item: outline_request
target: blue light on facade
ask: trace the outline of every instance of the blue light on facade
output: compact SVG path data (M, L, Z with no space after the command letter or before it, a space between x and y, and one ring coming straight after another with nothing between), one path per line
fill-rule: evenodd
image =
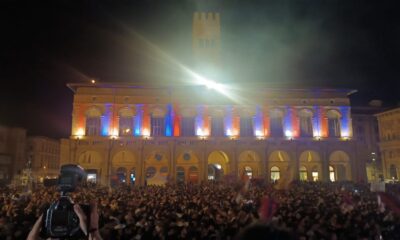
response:
M257 136L263 136L263 115L262 110L260 106L256 106L256 113L254 119L254 135Z
M343 106L339 107L339 109L342 117L341 120L341 136L344 137L350 137L351 133L350 132L350 117L349 119L350 113L350 107L348 106Z
M165 118L165 136L172 136L173 130L173 120L174 118L173 113L172 104L167 104L167 112Z
M195 119L195 132L196 136L200 136L204 135L204 128L203 130L204 122L203 116L204 110L204 106L199 105L198 107L197 105L197 115Z
M111 104L105 104L105 112L103 116L101 118L101 135L104 136L108 136L112 134L112 130L110 125L111 121L112 113L111 108Z
M231 106L227 106L226 109L226 115L224 119L225 131L226 136L232 136L233 134L233 128L232 124L233 120L233 107Z
M143 115L143 105L141 104L136 104L136 107L137 113L135 117L134 125L134 135L137 136L141 136L141 130Z
M286 137L292 137L292 133L293 129L292 128L292 112L290 107L288 106L287 105L285 112L285 114L283 120L283 128Z

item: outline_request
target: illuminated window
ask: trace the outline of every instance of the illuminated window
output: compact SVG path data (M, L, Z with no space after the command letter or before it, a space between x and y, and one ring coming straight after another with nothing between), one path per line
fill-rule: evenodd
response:
M393 164L391 165L390 166L390 171L389 169L390 173L390 178L393 179L398 179L397 171L397 167Z
M195 136L195 121L194 117L183 117L181 123L181 136Z
M315 166L312 171L312 180L314 181L318 181L319 179L319 174L317 169L316 168Z
M327 113L328 121L328 136L331 137L340 137L340 116L338 112L333 110L329 110Z
M180 182L185 182L185 169L183 167L179 166L178 166L176 171L177 177L177 181Z
M333 182L336 180L335 177L335 172L333 167L331 166L329 166L329 173L330 181Z
M251 179L253 175L253 172L251 167L247 166L244 168L245 174L245 175L249 177L249 179Z
M189 181L193 183L199 182L198 181L198 168L194 166L191 166L189 169Z
M133 118L128 116L124 117L121 116L119 119L119 135L122 136L132 135L133 134L132 131L134 125L133 124Z
M100 135L101 125L101 112L95 107L90 107L86 113L86 133L84 133L88 136L98 136Z
M89 117L87 118L86 119L86 136L99 136L100 134L101 121L100 117Z
M249 137L254 136L253 125L253 119L250 117L241 117L240 120L240 136L243 137Z
M132 185L134 185L136 181L136 173L135 168L132 168L130 172L130 181Z
M223 170L221 165L219 164L209 164L208 167L208 180L219 180L219 179L223 174Z
M118 181L118 183L125 183L126 181L127 170L125 168L121 167L119 168L118 168L116 173Z
M150 178L154 177L156 173L156 169L153 167L148 167L146 170L146 178Z
M270 130L271 134L269 134L273 137L283 137L283 115L282 111L276 109L272 111L270 117Z
M301 176L299 176L301 181L306 181L308 180L308 176L306 167L305 166L301 166L299 171L299 175Z
M221 117L213 117L211 120L211 135L215 137L223 137L224 135L224 119Z
M309 110L303 110L299 112L300 118L300 136L303 137L312 137L313 135L312 116L312 112Z
M165 119L160 117L152 117L151 120L151 136L164 136L165 130Z
M271 179L272 181L276 181L280 179L280 169L278 167L274 166L271 169L270 174L271 172Z

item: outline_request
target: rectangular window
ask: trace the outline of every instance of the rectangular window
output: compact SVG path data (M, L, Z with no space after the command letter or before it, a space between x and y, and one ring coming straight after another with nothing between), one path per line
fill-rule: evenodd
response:
M340 130L339 119L337 118L330 118L332 119L328 119L328 131L329 137L340 137Z
M194 117L183 117L181 123L181 136L195 136L195 121Z
M98 136L100 135L100 131L101 121L100 117L88 117L86 120L86 135L89 136Z
M271 136L274 137L283 137L283 125L282 118L280 117L272 117L270 121Z
M132 135L133 133L133 117L120 117L119 122L119 135L122 136Z
M311 137L313 136L312 125L312 121L311 117L301 117L300 120L300 136L303 137Z
M221 117L216 117L211 119L211 136L216 137L223 137L224 135L224 119Z
M240 136L243 137L249 137L254 136L253 127L253 119L249 117L243 117L245 118L240 118Z
M164 118L156 117L152 117L151 120L151 136L164 136L165 130L165 120Z

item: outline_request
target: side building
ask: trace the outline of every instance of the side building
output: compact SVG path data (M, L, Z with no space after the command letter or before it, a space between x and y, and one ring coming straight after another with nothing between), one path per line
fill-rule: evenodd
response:
M26 148L26 139L27 133L26 129L2 126L0 126L0 184L11 184L19 185L24 171L27 167Z
M39 183L43 183L43 180L47 178L55 178L59 175L60 161L60 141L46 137L40 136L33 136L28 138L28 157L30 161L31 172L32 176L34 182Z
M373 181L378 180L382 177L382 163L380 151L378 144L379 142L379 137L378 120L374 114L383 111L382 102L378 100L372 100L368 106L352 106L353 132L353 137L356 141L358 145L359 153L359 157L362 158L366 165L367 177L369 182Z
M87 169L91 180L107 185L120 183L139 184L164 183L167 179L175 181L196 182L208 180L218 180L229 177L238 178L244 176L262 178L273 181L288 175L292 178L307 181L337 181L347 180L366 181L365 161L357 139L353 139L352 119L349 96L355 91L343 89L269 89L262 86L219 86L213 89L198 85L176 86L137 86L130 84L72 84L68 85L74 93L71 138L61 140L61 164L76 163Z
M386 180L391 180L398 181L400 174L400 107L382 112L376 115L378 119L379 129L379 136L380 140L379 145L381 152L383 175Z

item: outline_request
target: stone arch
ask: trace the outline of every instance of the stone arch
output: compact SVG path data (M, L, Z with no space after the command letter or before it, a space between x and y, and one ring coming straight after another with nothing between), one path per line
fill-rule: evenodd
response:
M91 106L90 108L89 106L85 112L85 116L88 117L101 117L102 113L101 109L97 106Z
M96 106L92 106L87 109L86 108L85 117L85 135L88 136L96 136L100 135L101 131L101 120L102 112L100 108Z
M301 137L312 137L313 135L313 127L312 120L314 113L311 109L307 108L303 108L298 111L299 121L300 138Z
M270 125L270 136L275 137L283 137L283 130L284 132L283 125L283 121L285 113L284 109L274 108L269 111Z
M102 155L99 152L90 150L91 151L83 151L79 156L78 160L78 164L84 168L85 170L88 169L101 169L103 161Z
M199 162L199 160L197 156L192 150L187 150L189 151L185 151L180 154L179 155L177 159L177 164L180 165L189 165L198 164Z
M112 161L112 166L113 168L117 168L123 166L136 166L136 159L133 153L129 151L123 150L118 152L113 156Z
M299 166L303 166L307 169L307 180L309 181L320 181L323 179L322 172L322 162L319 153L315 151L311 150L305 150L300 154L299 161ZM299 179L302 180L306 180L306 179Z
M133 134L134 124L134 112L131 108L127 107L122 107L118 112L118 122L119 134L120 136L127 135L129 135L128 136Z
M294 163L293 162L290 158L289 154L285 151L281 150L276 150L272 152L271 152L268 159L268 163L265 165L268 166L267 172L268 171L270 171L274 166L279 168L280 172L280 177L289 175L293 177L295 173L295 171L294 167L292 167Z
M193 183L197 183L199 180L199 171L198 167L194 166L190 166L188 170L188 178L189 182Z
M134 154L129 151L124 150L116 153L112 158L111 164L112 174L111 179L112 177L112 182L113 184L124 183L128 183L132 181L130 179L131 175L131 171L136 168L136 159L134 155ZM121 169L125 169L122 173Z
M101 170L103 167L103 158L101 154L99 152L89 150L91 151L85 151L81 152L78 158L78 164L85 169L85 170L88 174L88 180L90 177L90 181L95 182L100 182L101 176Z
M133 117L134 115L134 110L131 108L126 106L121 108L120 108L118 112L118 115L121 117Z
M168 154L164 152L164 151L160 149L161 150L155 150L150 152L145 159L144 166L146 174L146 178L147 184L154 185L161 185L166 183L168 174L170 173L171 169L169 169L168 164L169 161ZM153 169L155 170L154 174L151 178L147 178L147 170L150 170L148 169ZM167 169L167 173L165 172L165 168Z
M222 176L230 171L229 166L229 159L226 153L222 151L212 151L208 156L207 160L208 164L208 179L211 180L220 180Z
M251 117L255 115L256 113L256 107L254 106L241 106L237 108L237 112L240 117Z
M331 153L329 157L329 165L333 167L334 168L335 180L340 181L350 180L352 179L351 174L351 168L350 159L349 155L345 152L341 150L336 150Z
M185 181L190 181L195 183L193 175L191 175L190 170L190 168L194 167L199 170L199 160L196 154L191 150L187 150L178 155L178 157L176 161L177 165L177 167L182 167L185 173L187 173L183 175L186 178ZM182 178L182 174L177 171L176 170L177 178L178 180L178 174L180 178L181 176ZM198 170L197 173L196 181L197 183L198 174Z
M152 164L157 165L161 163L168 163L168 155L163 151L158 150L154 150L149 153L145 160L146 162L146 164Z
M329 109L326 111L326 115L328 119L331 118L339 118L341 117L341 113L336 109Z
M162 106L153 106L152 108L151 106L150 112L152 117L159 118L163 118L165 116L166 112L165 108Z
M248 167L252 170L251 175L254 177L261 175L261 160L259 155L256 151L250 150L246 150L239 154L238 169L239 167L239 176L243 176L246 173L245 168Z
M341 114L338 110L334 109L330 109L328 110L327 110L326 114L328 121L328 136L331 137L340 137L341 133L341 129L340 122Z
M276 117L282 118L284 117L285 111L283 109L279 108L273 108L269 110L269 114L270 118L278 118Z
M271 181L276 182L274 181L278 181L281 177L281 171L279 167L274 165L274 167L273 165L270 169L270 177Z
M314 113L314 111L312 109L308 108L302 108L298 110L298 116L300 117L304 116L305 117L313 117Z

